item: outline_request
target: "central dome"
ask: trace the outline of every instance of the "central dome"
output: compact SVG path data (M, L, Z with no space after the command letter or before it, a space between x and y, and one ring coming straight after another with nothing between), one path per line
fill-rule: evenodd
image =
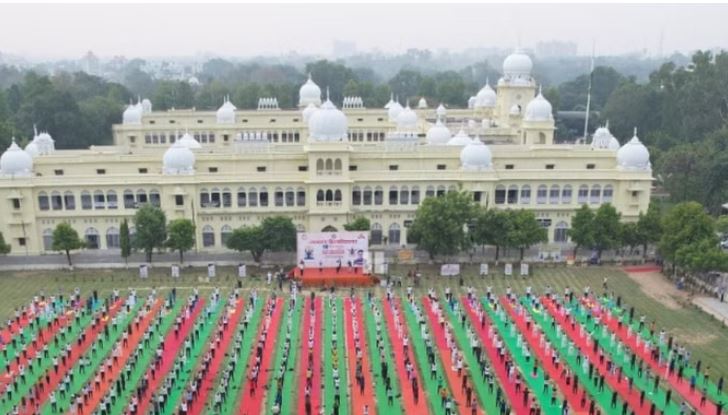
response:
M461 164L464 169L471 170L478 170L490 168L492 161L492 155L489 147L484 144L479 140L476 139L462 149L460 156Z
M164 174L194 174L195 157L194 153L182 143L182 140L178 140L164 153L163 160L163 170Z
M348 134L348 124L346 116L342 111L338 110L334 104L328 98L315 113L312 114L308 122L309 137L317 141L343 141L347 140Z
M319 86L315 83L313 81L309 72L308 80L300 87L299 92L299 107L303 108L307 106L312 103L315 105L321 105L321 90Z
M506 57L503 63L503 74L507 76L530 76L533 65L531 58L527 54L523 53L520 49L516 49L513 53Z
M434 125L427 130L426 137L427 143L431 145L442 145L447 144L452 137L451 133L447 126L442 123L439 118Z

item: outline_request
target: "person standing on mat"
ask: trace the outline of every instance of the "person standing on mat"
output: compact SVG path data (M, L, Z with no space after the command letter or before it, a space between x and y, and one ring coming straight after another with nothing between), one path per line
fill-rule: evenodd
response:
M339 274L341 269L342 263L341 258L338 258L337 261L336 273Z

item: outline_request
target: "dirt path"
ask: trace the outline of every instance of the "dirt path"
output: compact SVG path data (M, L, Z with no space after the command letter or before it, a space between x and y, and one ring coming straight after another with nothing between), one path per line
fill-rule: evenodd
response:
M627 272L628 276L638 283L644 294L654 299L666 307L673 310L682 308L681 303L684 304L690 301L688 293L679 290L659 272L651 271L649 272Z

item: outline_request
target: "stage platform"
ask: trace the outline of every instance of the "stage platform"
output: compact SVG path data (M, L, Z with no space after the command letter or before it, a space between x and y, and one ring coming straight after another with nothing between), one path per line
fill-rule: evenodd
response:
M338 287L348 287L352 286L361 287L366 287L376 285L379 280L377 277L369 274L362 274L362 268L351 269L347 267L343 267L338 271L334 268L306 268L301 276L300 268L294 268L287 274L292 278L301 282L304 287L329 287L333 286Z

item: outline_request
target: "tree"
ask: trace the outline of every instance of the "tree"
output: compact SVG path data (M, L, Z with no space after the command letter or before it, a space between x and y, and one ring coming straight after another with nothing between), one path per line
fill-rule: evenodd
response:
M260 225L263 239L263 249L276 252L293 251L296 249L296 239L297 230L290 217L282 216L275 216L265 218Z
M168 235L165 244L168 248L179 252L180 263L184 263L184 253L193 247L195 243L195 227L191 220L182 218L170 221L167 227Z
M728 256L717 244L714 238L708 238L686 245L680 246L675 255L675 262L690 273L697 273L711 271L724 271L728 270Z
M594 219L594 212L584 203L576 212L571 221L571 227L567 232L571 240L574 244L573 255L576 258L579 247L592 247L594 242L593 226L592 226Z
M536 219L535 214L531 211L521 209L519 210L509 211L510 221L512 225L511 233L509 237L509 245L520 250L520 260L523 261L525 250L534 245L548 240L548 236L547 232Z
M145 253L147 262L152 263L152 255L155 248L162 248L167 238L166 225L166 218L164 212L159 208L149 204L144 204L136 213L134 219L134 223L136 231L134 241L134 246Z
M622 223L620 226L619 239L621 246L629 248L629 253L632 254L636 246L641 245L641 241L639 237L638 231L638 227L637 223L633 222L626 223Z
M620 215L615 208L610 203L600 205L595 214L592 223L592 229L593 247L597 252L597 258L600 259L604 250L616 248L620 245Z
M226 245L229 249L235 250L240 252L249 251L251 254L255 262L260 262L262 256L265 250L263 240L263 233L260 226L253 226L249 227L243 227L233 230L233 231L227 240Z
M723 236L727 236L725 235L728 234L728 215L721 215L715 222L715 226L716 232L720 233L722 237Z
M347 231L369 231L371 226L370 221L368 218L361 216L355 216L352 221L344 225L344 229Z
M427 251L432 259L437 255L452 255L470 247L471 239L466 230L466 226L474 217L476 206L470 193L466 192L449 192L442 196L426 198L418 208L415 214L415 218L409 230L410 236L420 249Z
M679 258L677 254L680 249L686 246L694 245L704 240L713 240L713 245L717 244L717 239L715 235L712 219L705 211L702 205L696 202L685 202L674 206L662 219L662 234L658 246L659 251L661 255L673 264L673 271L675 270L675 266L679 264L675 261Z
M657 243L660 239L662 233L661 214L659 208L656 204L651 204L644 215L641 211L636 225L636 242L642 246L643 254L643 258L646 258L648 245Z
M120 227L120 243L121 257L124 258L126 264L128 265L128 259L131 254L132 247L131 244L130 233L127 219L124 219Z
M64 222L57 225L53 232L53 240L52 249L56 251L65 252L69 267L72 263L70 255L70 251L82 248L86 245L84 243L79 237L77 231L69 224Z
M11 251L11 245L6 243L3 235L1 231L0 234L0 255L5 255L10 253Z
M509 246L509 237L512 233L513 224L511 220L511 216L508 211L493 209L479 208L476 213L471 232L473 242L482 246L487 245L495 246L495 261L499 261L500 252L501 248Z

